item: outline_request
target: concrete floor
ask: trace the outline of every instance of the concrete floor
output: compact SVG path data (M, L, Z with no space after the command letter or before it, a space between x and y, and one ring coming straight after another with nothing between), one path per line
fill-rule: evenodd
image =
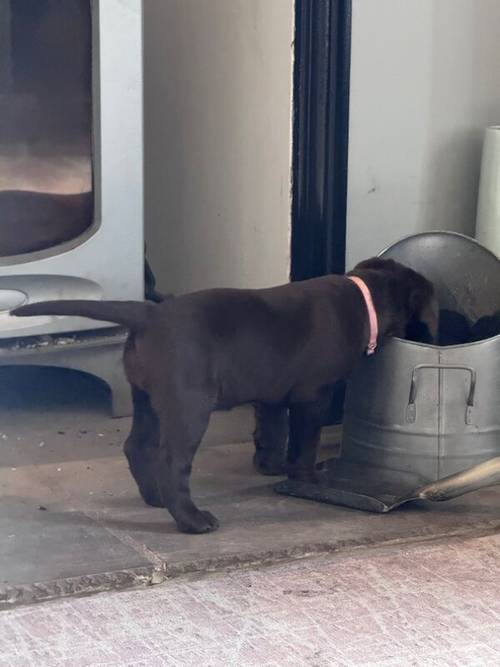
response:
M185 577L146 590L104 594L14 609L0 614L0 667L257 667L497 667L500 663L500 535L476 539L454 539L439 543L363 550L264 568L198 577Z
M180 535L166 511L143 506L120 450L130 424L129 419L113 420L109 417L107 393L92 378L49 369L2 369L0 376L0 496L0 604L4 607L76 594L158 583L176 575L228 569L235 566L268 564L313 555L346 552L359 545L403 544L416 540L494 532L500 525L500 492L493 488L447 503L410 506L386 515L375 515L277 495L272 491L273 480L255 474L251 464L252 447L248 444L220 444L220 422L217 417L196 461L193 483L194 494L201 506L211 509L221 520L221 530L206 536ZM242 410L235 421L249 421L249 414ZM250 422L245 429L237 428L234 433L250 431Z

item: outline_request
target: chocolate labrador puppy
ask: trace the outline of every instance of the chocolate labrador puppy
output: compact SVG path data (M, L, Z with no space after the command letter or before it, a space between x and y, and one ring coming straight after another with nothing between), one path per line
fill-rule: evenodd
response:
M125 444L125 453L143 499L150 505L167 507L181 532L204 533L218 528L217 519L209 512L198 509L190 495L190 477L193 459L207 426L211 412L253 402L283 415L281 408L288 405L290 411L289 474L300 479L313 477L321 427L323 403L334 383L349 374L368 348L392 335L403 336L410 321L423 321L434 336L437 328L437 312L432 285L423 276L391 260L373 259L361 263L347 276L327 276L260 290L214 289L165 300L161 303L105 301L52 301L23 306L13 311L14 315L78 315L125 325L131 330L124 352L125 371L132 386L134 406L132 430ZM361 286L352 281L352 276L361 279Z

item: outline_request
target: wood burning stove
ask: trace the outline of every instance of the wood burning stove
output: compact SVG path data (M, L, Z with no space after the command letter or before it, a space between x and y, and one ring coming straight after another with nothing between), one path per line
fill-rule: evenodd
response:
M7 315L12 303L57 298L91 298L142 299L144 294L143 233L142 51L141 0L0 0L0 217L0 338L82 330L101 325L77 318L38 318L29 322Z
M43 317L24 319L9 316L9 310L22 303L61 298L143 299L144 292L142 83L142 0L0 0L0 340L54 336L67 332L77 339L84 330L105 328L111 325L78 318ZM53 348L50 364L88 369L81 346L77 363L70 359L71 344ZM102 375L111 385L118 357L112 353L113 369L106 369L105 356L101 359ZM0 354L0 363L43 363L43 359L18 359ZM120 349L115 330L110 331L115 353ZM26 345L7 345L4 349L34 349ZM92 336L85 336L85 347L92 350ZM100 332L98 345L102 346L107 334ZM129 411L123 406L115 412Z

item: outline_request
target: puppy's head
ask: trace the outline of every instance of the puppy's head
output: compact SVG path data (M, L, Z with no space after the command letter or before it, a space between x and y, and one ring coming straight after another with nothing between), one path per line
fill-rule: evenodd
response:
M386 325L386 335L405 337L422 342L431 343L436 340L438 329L438 305L433 284L419 273L391 259L372 258L359 263L352 272L361 276L366 272L367 276L371 275L375 278L373 285L383 285L386 298L388 294L390 299L388 318Z

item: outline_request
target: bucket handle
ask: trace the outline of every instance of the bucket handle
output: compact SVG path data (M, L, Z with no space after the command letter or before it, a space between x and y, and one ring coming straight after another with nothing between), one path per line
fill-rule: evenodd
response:
M410 423L414 423L416 419L417 378L417 373L422 370L428 369L445 370L461 370L470 374L470 386L466 404L465 417L465 423L468 425L472 424L472 420L476 385L477 375L475 370L471 366L457 365L435 364L419 364L414 367L412 373L408 404L406 411L406 421Z

